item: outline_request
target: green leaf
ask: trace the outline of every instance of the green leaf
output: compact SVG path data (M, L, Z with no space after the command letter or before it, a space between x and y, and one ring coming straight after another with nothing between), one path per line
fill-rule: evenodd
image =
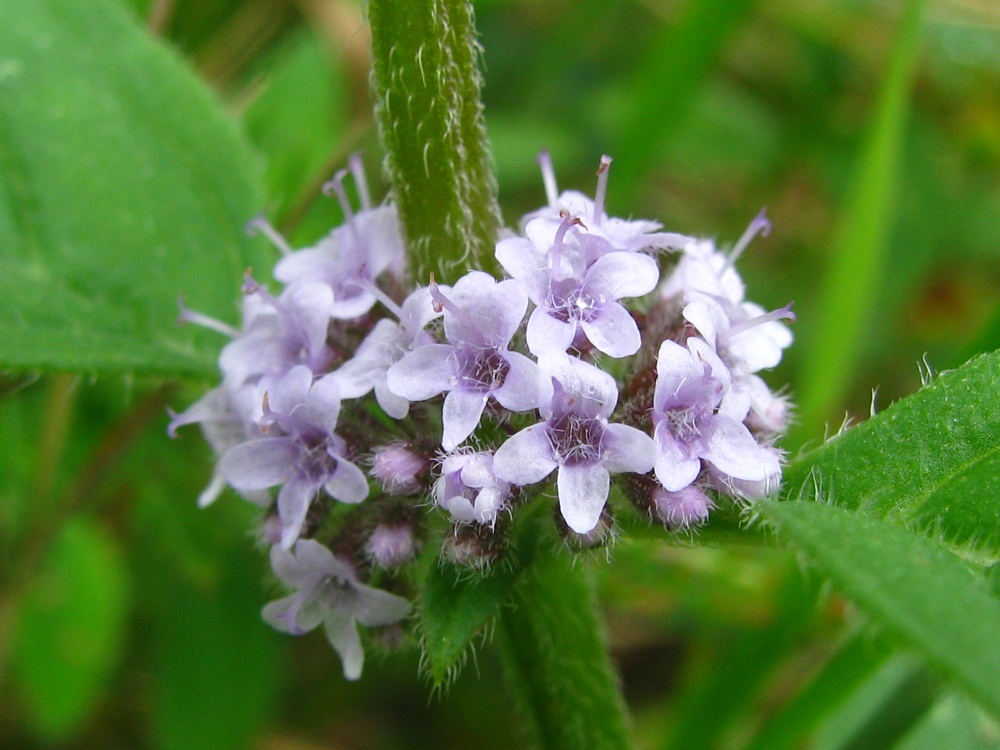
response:
M908 0L904 13L857 169L838 231L833 242L830 267L826 272L819 298L819 326L805 348L806 357L799 383L799 420L790 440L819 433L850 383L852 373L865 345L865 334L875 313L874 304L887 250L887 237L893 215L904 127L908 112L909 89L916 66L920 37L923 0Z
M90 521L77 517L64 527L53 545L47 562L25 597L14 652L14 666L18 689L25 704L32 729L40 738L50 743L65 742L78 733L100 703L103 692L119 659L122 647L128 600L128 573L115 540Z
M524 514L532 516L520 523L525 532L520 534L513 548L507 552L505 559L486 571L475 571L444 562L434 563L426 578L420 612L424 648L431 676L436 684L442 684L453 674L465 652L473 640L498 613L502 605L508 601L513 584L535 557L535 525L530 523L536 514Z
M979 356L959 369L942 374L924 388L862 424L851 429L795 460L785 474L786 496L822 500L898 524L924 531L984 563L1000 559L1000 409L1000 352Z
M612 750L629 748L628 721L616 674L611 664L602 624L598 616L592 580L586 565L570 556L542 552L520 578L514 588L512 606L501 609L499 639L507 678L529 733L538 747L547 750L578 750L585 747Z
M934 666L943 671L991 710L1000 713L1000 632L1000 602L992 594L986 582L942 546L933 541L858 513L817 502L760 502L760 514L774 525L782 539L797 550L844 594L888 630L906 640Z
M976 705L960 694L950 693L942 697L914 730L907 735L900 744L896 746L897 750L939 750L944 747L950 750L995 750L1000 742L1000 724L980 711Z
M261 206L259 170L240 135L207 91L173 54L136 27L121 4L107 1L43 0L29 3L0 0L0 46L5 50L0 72L0 316L5 322L0 348L0 365L14 369L102 370L212 374L219 345L218 335L175 324L179 294L195 309L233 322L242 273L250 264L266 270L265 254L254 253L241 227Z

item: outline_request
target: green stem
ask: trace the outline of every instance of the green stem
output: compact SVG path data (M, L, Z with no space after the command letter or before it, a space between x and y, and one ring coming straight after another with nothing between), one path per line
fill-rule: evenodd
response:
M376 96L376 113L386 154L386 163L408 244L416 281L426 282L428 273L435 272L441 281L452 281L470 266L490 271L494 266L492 255L500 223L496 181L487 140L480 96L479 48L476 42L472 4L466 0L370 0L368 9L373 41L373 77Z
M630 747L626 714L616 675L610 661L602 626L596 610L591 578L583 562L540 552L534 562L521 576L513 591L513 606L503 609L499 618L498 637L509 684L536 745L544 750L616 750Z

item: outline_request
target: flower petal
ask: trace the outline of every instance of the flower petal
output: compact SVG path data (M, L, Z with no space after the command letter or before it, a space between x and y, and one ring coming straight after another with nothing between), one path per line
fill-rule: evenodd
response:
M339 501L352 504L360 503L368 496L369 488L365 474L353 463L337 455L337 466L332 476L324 485L326 492Z
M673 492L678 491L692 483L697 477L701 469L701 460L696 456L690 456L665 426L662 422L656 428L654 435L657 451L654 469L657 478L666 489Z
M264 438L241 443L230 448L220 457L217 470L236 490L261 490L286 482L293 474L300 457L299 447L293 439L285 437L278 438Z
M600 351L614 358L630 356L637 352L641 344L641 336L635 321L627 310L617 302L607 303L601 310L600 314L589 320L581 321L581 325L589 341Z
M451 451L471 435L478 425L488 397L488 393L479 391L457 389L449 392L445 398L442 411L443 430L442 445L445 451Z
M305 520L310 505L318 488L313 481L300 477L293 477L280 490L276 501L279 518L282 524L281 546L288 550L298 538Z
M353 612L358 622L369 627L384 626L398 622L410 614L413 606L407 599L389 592L360 584L354 587L358 595Z
M591 265L586 274L585 283L588 290L595 294L599 293L607 299L617 299L642 296L652 291L657 285L659 274L656 261L649 256L638 253L620 251L609 253L598 259Z
M509 367L502 385L493 392L493 397L503 406L511 411L522 412L537 408L551 399L551 378L544 373L536 362L517 352L507 351L503 356Z
M407 354L387 371L387 383L391 391L411 401L420 401L429 399L448 389L453 385L455 364L454 350L452 346L440 344L422 346Z
M565 352L572 343L576 332L576 324L571 322L559 320L549 315L543 307L536 307L529 318L526 331L526 337L528 345L530 351L537 356L547 352Z
M570 466L564 465L560 467L557 482L560 509L568 526L577 533L586 534L596 527L607 499L610 486L610 477L607 469L600 462L595 464Z
M520 485L528 485L544 479L558 464L553 458L551 445L548 439L548 424L540 423L522 430L502 444L493 457L493 471L497 478Z
M708 450L703 454L703 458L724 474L736 479L754 482L762 481L780 471L780 465L775 452L758 444L744 424L718 415L713 421L713 429L708 438Z
M341 657L345 679L354 680L359 678L362 672L364 661L364 654L356 624L352 616L346 613L336 612L328 615L325 619L325 632L330 643Z
M630 426L619 424L608 424L605 431L603 463L610 473L629 472L643 474L652 470L656 457L656 447L652 439L642 431Z

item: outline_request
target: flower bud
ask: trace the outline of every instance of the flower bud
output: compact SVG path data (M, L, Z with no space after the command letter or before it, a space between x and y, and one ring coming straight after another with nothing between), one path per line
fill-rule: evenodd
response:
M374 563L384 568L391 568L400 566L412 560L416 556L417 546L412 527L407 523L391 525L386 523L379 523L374 530L366 543L365 552Z
M676 492L672 492L660 487L655 488L652 495L650 509L652 516L670 530L685 530L705 522L714 503L705 493L692 484Z
M378 447L374 451L371 472L372 476L377 479L388 494L397 495L407 495L414 494L420 490L424 483L430 463L427 457L411 450L407 444L396 443Z
M457 524L445 538L442 550L443 557L460 566L481 570L488 568L505 554L509 546L509 541L505 526L497 524L495 528L484 524Z

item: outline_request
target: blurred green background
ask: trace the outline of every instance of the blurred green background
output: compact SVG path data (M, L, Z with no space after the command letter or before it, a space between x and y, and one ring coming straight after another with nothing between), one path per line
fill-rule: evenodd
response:
M926 3L911 65L895 46L905 3L852 0L587 0L489 0L475 3L483 50L487 118L507 224L545 200L535 154L550 149L561 187L592 193L599 156L614 156L608 202L612 214L659 219L668 229L733 242L763 205L775 226L769 237L757 239L739 262L751 299L771 309L795 300L797 343L768 381L812 403L787 446L792 451L870 413L874 388L880 408L920 387L919 362L940 371L1000 345L1000 9L994 0L941 0ZM211 472L210 450L193 430L175 442L165 438L166 406L182 409L212 384L20 373L3 377L0 405L0 748L32 748L507 748L518 745L497 660L486 644L452 685L437 691L419 673L419 650L411 643L382 657L373 645L362 681L345 684L336 655L317 633L296 640L270 632L257 613L276 591L249 531L255 512L229 494L203 512L194 503ZM753 747L753 737L773 729L806 684L821 685L799 714L827 722L813 735L818 748L848 747L856 735L886 747L997 747L996 728L861 623L853 611L778 550L698 547L653 533L624 537L611 552L612 566L596 565L613 647L642 748ZM357 149L363 153L378 196L379 147L372 123L364 7L353 0L119 0L139 22L177 51L238 119L261 158L266 177L267 214L297 245L309 244L340 220L336 202L319 196L319 186ZM910 718L886 738L864 728L868 711L909 696L896 715ZM837 281L826 271L853 251L858 274ZM820 390L808 378L833 372Z

